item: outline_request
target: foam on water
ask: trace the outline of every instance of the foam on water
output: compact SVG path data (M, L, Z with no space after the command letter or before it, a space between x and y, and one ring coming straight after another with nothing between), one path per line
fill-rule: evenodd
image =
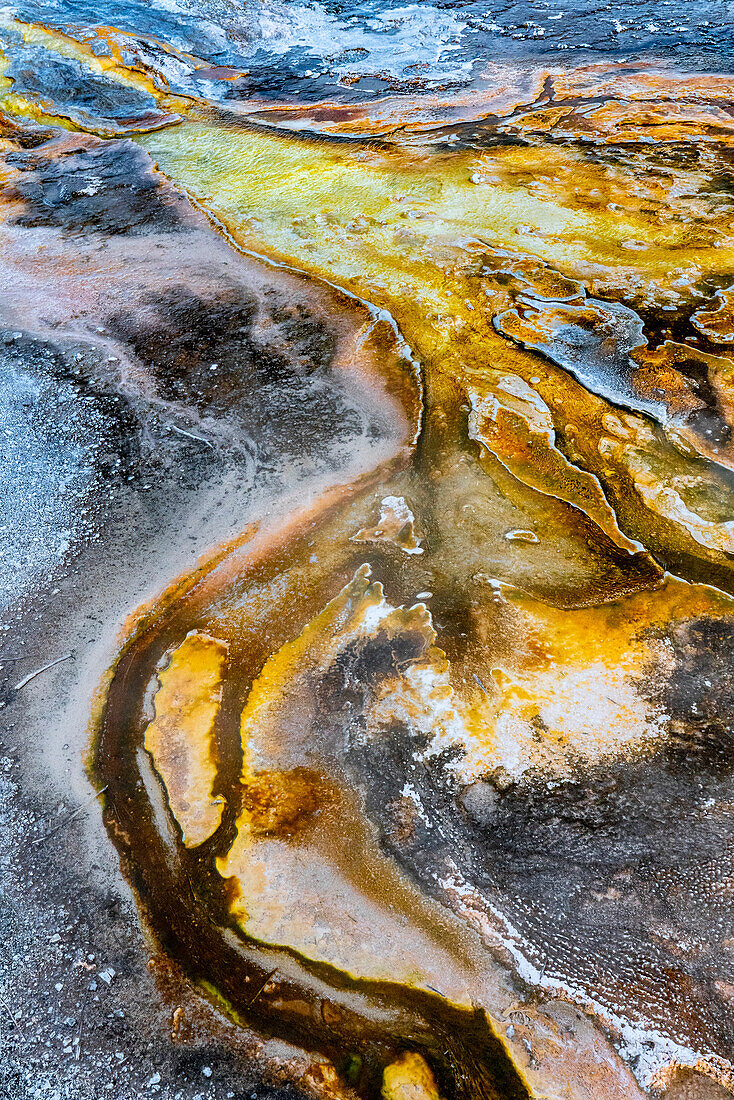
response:
M473 63L470 59L458 60L455 56L467 26L454 12L441 10L431 5L408 5L394 8L374 3L373 10L341 18L318 3L292 4L277 2L264 5L259 15L260 47L277 56L298 52L311 56L317 64L328 63L332 73L340 75L383 75L403 79L414 75L428 79L462 79Z
M672 48L679 66L731 72L734 54L734 4L729 0L613 0L601 5L585 0L455 0L450 6L371 0L348 4L340 0L304 0L292 4L282 0L159 0L154 4L141 0L17 0L15 10L21 18L59 26L114 26L131 35L152 36L213 64L237 67L248 72L248 90L316 96L345 83L353 94L372 95L383 89L369 82L388 82L392 88L470 83L485 63L503 59L522 61L552 60L575 64L600 59L670 59Z

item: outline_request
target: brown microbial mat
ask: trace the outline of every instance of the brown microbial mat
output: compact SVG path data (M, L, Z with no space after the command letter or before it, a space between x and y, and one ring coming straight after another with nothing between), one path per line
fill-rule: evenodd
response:
M246 26L214 50L216 20L154 34L134 4L122 20L3 15L4 67L0 93L3 376L9 438L3 710L20 793L8 818L14 922L3 1003L9 1097L318 1097L336 1100L717 1100L734 1086L734 76L637 57L487 57L471 79L363 75L357 22L349 23L354 58L316 76L267 75ZM63 945L87 992L43 984L41 938ZM267 47L277 59L299 46L285 6L269 6ZM41 1077L13 1067L30 1040L47 1049ZM393 9L392 54L409 49L406 9ZM126 961L103 971L94 936ZM125 1017L124 1035L89 1026ZM63 898L65 933L47 931ZM90 937L78 940L83 892ZM69 1017L69 1047L54 1045Z

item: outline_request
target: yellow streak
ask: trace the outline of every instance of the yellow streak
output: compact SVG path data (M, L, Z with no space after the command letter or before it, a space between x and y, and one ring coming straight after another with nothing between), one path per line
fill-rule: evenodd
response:
M412 1052L406 1052L395 1061L386 1067L383 1077L382 1094L383 1100L440 1100L438 1089L433 1075L424 1058L419 1054Z
M172 654L169 664L158 675L160 686L154 698L155 717L145 731L144 743L166 788L171 811L181 829L186 847L196 847L209 838L220 825L224 801L212 795L217 773L214 743L214 725L221 701L222 676L227 656L227 644L204 634L192 632Z

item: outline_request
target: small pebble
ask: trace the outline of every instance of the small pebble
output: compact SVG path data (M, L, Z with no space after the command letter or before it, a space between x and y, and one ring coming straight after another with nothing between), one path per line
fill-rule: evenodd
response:
M539 543L540 540L535 532L528 530L516 529L507 532L504 537L510 541L522 541L530 543Z

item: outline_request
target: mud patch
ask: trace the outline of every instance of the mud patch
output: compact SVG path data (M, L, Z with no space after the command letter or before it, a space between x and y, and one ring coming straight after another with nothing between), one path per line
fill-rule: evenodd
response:
M353 397L333 369L338 335L305 305L272 289L260 293L226 279L217 297L201 297L185 286L174 286L160 294L144 298L133 314L116 313L106 319L109 329L150 372L158 393L165 401L185 403L197 410L205 437L210 422L229 422L229 438L250 440L265 467L273 462L277 453L294 457L339 444L344 446L350 437L365 435L367 443L385 435L385 426L378 417L366 415L356 407Z
M26 227L54 227L70 233L96 232L108 236L128 236L179 231L185 227L185 200L170 190L163 188L161 179L155 175L149 157L132 142L124 141L88 147L72 140L61 150L45 143L29 151L8 154L7 161L23 175L5 189L5 197L22 200L26 210L15 218L15 224Z
M701 618L679 624L661 639L670 652L669 664L662 674L660 669L649 669L652 696L669 717L670 738L666 746L666 755L672 768L698 775L728 777L734 773L734 731L731 724L734 711L734 628L728 620Z

